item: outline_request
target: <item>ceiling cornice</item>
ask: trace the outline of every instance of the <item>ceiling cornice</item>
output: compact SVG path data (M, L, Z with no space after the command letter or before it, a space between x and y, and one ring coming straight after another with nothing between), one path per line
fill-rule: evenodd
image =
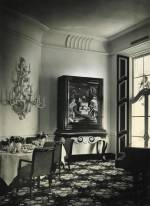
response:
M145 42L144 42L134 46L130 47L119 52L120 54L132 57L134 57L142 55L146 53L149 53L150 51L150 40Z
M97 53L101 55L107 56L111 55L107 52L105 52L97 50L91 50L93 49L88 50L78 49L72 48L68 48L63 46L59 46L46 43L42 43L42 47L44 48L51 49L56 49L57 50L58 49L64 51L72 52L81 53L86 53L84 52L88 53L92 53L90 54Z
M38 27L38 29L40 29L42 31L48 31L49 29L49 27L48 27L42 23L33 18L32 18L29 16L21 13L15 10L4 7L0 7L0 10L5 13L8 13L14 16L18 19L20 18L21 20L29 22L32 24L35 24L33 25Z
M145 26L145 25L150 23L150 18L148 19L147 19L139 23L124 30L118 33L117 34L107 38L107 41L111 41L116 39L126 34L131 32L144 26Z
M49 27L49 31L58 32L64 34L68 34L78 36L84 36L88 38L91 38L96 40L105 42L106 41L107 43L108 39L104 37L99 37L92 35L87 35L89 34L86 35L81 33L75 32L77 33L73 32L60 29L56 29Z

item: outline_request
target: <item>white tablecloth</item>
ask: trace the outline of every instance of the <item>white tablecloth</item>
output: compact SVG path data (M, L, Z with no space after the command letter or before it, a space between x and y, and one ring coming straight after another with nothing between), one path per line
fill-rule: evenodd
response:
M32 160L32 152L30 153L18 153L14 154L2 151L0 151L0 177L5 181L7 185L9 185L17 175L18 166L19 162L20 159L31 160Z

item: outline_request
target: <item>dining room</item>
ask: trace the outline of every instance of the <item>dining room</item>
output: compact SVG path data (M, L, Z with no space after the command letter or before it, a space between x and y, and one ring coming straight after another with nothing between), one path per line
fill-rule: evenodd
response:
M0 205L23 205L80 205L102 205L107 206L114 205L135 205L133 177L123 168L117 168L114 161L123 154L127 146L149 148L150 119L149 106L149 81L150 75L149 64L150 32L149 13L150 4L148 0L138 0L122 2L118 0L104 1L70 1L66 0L58 1L40 1L31 0L30 3L24 0L0 0L0 43L1 47L0 56L0 188ZM34 188L28 186L17 188L20 175L21 160L25 160L24 167L25 174L37 174L38 178L29 176L30 180L36 179ZM139 204L145 205L150 203L150 198L147 196L143 198L138 198ZM133 101L140 90L138 85L142 85L142 95L133 106ZM38 161L42 169L35 169ZM143 197L140 184L139 196ZM43 174L47 169L46 165L51 173ZM47 165L46 160L53 162ZM142 103L145 97L147 103ZM44 161L40 160L45 154ZM143 82L147 79L147 85Z

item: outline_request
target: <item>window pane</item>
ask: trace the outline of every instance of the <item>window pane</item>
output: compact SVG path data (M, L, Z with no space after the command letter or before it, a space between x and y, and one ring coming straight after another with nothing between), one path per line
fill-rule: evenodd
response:
M149 113L148 111L149 114L148 115L150 116L150 94L149 97ZM150 122L148 123L150 124ZM150 127L150 125L148 126ZM150 133L149 134L150 136Z
M134 87L133 96L136 96L140 89L140 85L143 79L143 77L138 78L134 79Z
M132 117L132 136L142 136L143 138L144 134L144 117Z
M144 58L144 73L145 75L149 75L150 73L150 55L146 56Z
M131 105L132 107L132 111L131 109L132 114L131 115L132 127L131 131L132 133L131 142L133 147L144 147L144 117L145 113L144 102L144 97L143 97L135 103ZM133 97L137 95L139 91L145 87L149 87L149 84L144 81L147 76L149 82L150 80L150 53L149 55L142 57L137 58L133 60L133 84ZM149 106L148 113L149 117L148 128L149 137L150 135L150 95L149 98L149 102L148 106ZM150 139L149 141L149 149L150 147ZM146 77L144 76L145 74L146 76Z
M138 137L132 137L132 147L144 147L144 138Z
M148 128L149 138L150 136L150 116L148 119Z
M148 148L150 148L150 139L148 143Z
M134 77L138 77L143 75L143 57L135 59L134 60Z
M133 104L132 105L132 116L144 116L144 98L142 98L142 99Z

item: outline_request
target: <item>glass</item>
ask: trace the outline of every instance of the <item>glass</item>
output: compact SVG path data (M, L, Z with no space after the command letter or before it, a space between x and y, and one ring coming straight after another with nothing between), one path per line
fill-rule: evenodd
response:
M144 116L144 98L142 98L142 99L133 104L132 105L132 116Z
M150 116L148 119L148 132L150 138Z
M132 142L131 140L132 146L143 147L144 147L144 124L144 109L145 111L144 104L144 97L141 97L136 103L132 104L132 118L131 116L132 122ZM150 55L148 55L146 56L134 59L133 62L133 96L136 96L140 90L144 88L144 85L146 88L146 84L144 84L145 83L143 80L144 75L147 75L148 79L149 82L150 80L150 66L149 68L150 62ZM148 104L149 108L148 113L149 117L148 128L148 132L150 136L150 95L149 98L149 102ZM150 145L150 140L149 142L149 147ZM143 81L143 84L142 83Z
M139 136L143 137L144 135L144 117L132 117L132 136Z
M148 98L149 103L148 106L149 104L148 109L149 107L148 116L150 116L150 94ZM150 122L149 123L150 125ZM149 125L149 127L150 127L150 126ZM149 134L150 134L150 133L149 132Z
M133 96L136 96L141 88L140 87L141 83L143 79L143 77L138 77L140 78L135 78L134 81L134 85Z
M143 149L144 145L144 138L140 137L132 137L132 142L131 146L134 147L142 147Z
M134 59L133 65L134 67L134 78L137 77L144 75L143 74L143 57L139 57L141 58Z
M144 58L144 74L146 75L150 75L150 55L146 56Z

